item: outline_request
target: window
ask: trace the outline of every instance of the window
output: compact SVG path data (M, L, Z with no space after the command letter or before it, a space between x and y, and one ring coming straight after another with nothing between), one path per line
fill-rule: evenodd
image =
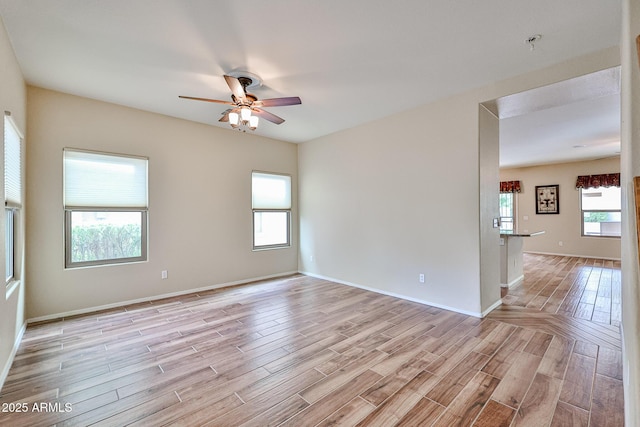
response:
M499 209L500 233L507 233L514 232L516 228L515 220L516 216L516 202L517 200L515 194L521 192L521 182L518 180L513 180L509 181L500 181L499 190Z
M5 254L6 276L6 283L9 284L16 279L15 275L16 247L16 234L15 229L17 221L22 205L22 185L21 187L22 175L21 148L22 137L16 126L11 118L9 113L5 111L4 122L4 178L5 200Z
M263 249L285 247L290 246L291 200L291 177L286 175L252 172L252 199L253 221L253 249Z
M582 236L594 236L617 237L621 237L621 191L620 187L599 187L595 188L580 188L582 219Z
M144 158L65 149L64 154L64 197L65 219L65 264L66 268L147 260L147 178L148 160Z
M514 227L514 216L515 211L514 196L515 193L499 193L500 209L500 232L513 232L515 228Z

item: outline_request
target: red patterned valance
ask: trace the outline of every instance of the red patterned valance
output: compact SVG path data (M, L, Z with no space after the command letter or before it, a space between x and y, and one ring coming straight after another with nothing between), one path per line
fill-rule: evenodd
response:
M521 192L521 188L520 181L518 180L516 181L501 181L500 184L500 193L519 193Z
M609 174L603 174L583 176L578 176L576 183L576 189L584 188L585 189L591 188L606 187L620 187L620 173L613 173Z

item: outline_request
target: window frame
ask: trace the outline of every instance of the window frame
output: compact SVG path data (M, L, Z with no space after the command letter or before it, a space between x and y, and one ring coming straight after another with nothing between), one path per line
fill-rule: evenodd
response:
M292 177L290 174L269 172L254 170L253 169L251 177L252 213L252 250L257 251L277 249L290 248L291 246L292 224L291 214L292 208ZM289 188L288 190L290 201L288 208L256 208L254 204L254 187L253 182L254 174L263 175L270 175L276 177L289 177ZM261 245L256 245L256 213L270 213L273 212L281 212L286 214L286 242L284 243Z
M16 235L16 224L17 208L7 207L5 209L5 261L6 269L5 273L6 279L6 285L9 286L12 282L16 281L16 274L15 276L16 268L16 243L15 239Z
M252 227L253 250L262 250L284 248L291 246L291 210L278 210L252 209ZM282 213L286 214L286 221L287 225L286 236L286 242L282 243L262 245L256 245L256 213Z
M71 148L64 148L63 153L63 169L67 169L65 165L66 160L64 152L68 151L120 158L136 159L145 161L146 184L145 196L147 200L144 207L108 206L70 206L66 205L66 200L63 195L64 215L64 263L65 269L117 265L129 263L144 262L148 261L148 196L149 192L148 185L148 157L129 155ZM140 213L141 219L140 256L119 258L109 258L87 261L72 261L73 252L72 243L73 222L72 217L75 212L91 212L95 213L106 212L133 212ZM66 170L63 174L63 188L65 187L64 180L67 179Z
M128 263L143 262L147 260L148 245L147 234L147 210L132 210L119 208L115 209L99 208L100 209L88 208L75 208L71 209L65 209L65 268L70 269L74 268L113 265ZM71 259L72 255L72 231L73 227L72 220L72 214L75 212L137 212L141 213L141 255L137 257L113 258L104 259L89 261L77 261L75 262Z
M585 213L617 213L621 214L622 209L583 209L583 190L588 190L594 187L590 188L579 188L580 215L581 229L581 237L606 238L613 238L620 239L621 235L585 234L585 223L584 219ZM617 188L621 191L621 187L595 187L596 188Z

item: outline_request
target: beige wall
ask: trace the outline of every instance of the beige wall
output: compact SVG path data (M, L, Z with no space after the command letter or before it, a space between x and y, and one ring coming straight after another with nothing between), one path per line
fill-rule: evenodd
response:
M356 128L327 136L301 145L299 149L300 184L301 270L308 273L442 306L449 306L465 312L476 313L480 311L479 267L478 198L478 145L477 140L478 106L468 102L465 97L457 97ZM425 274L425 284L418 283L419 273ZM459 126L459 122L476 124L474 126Z
M633 0L623 0L623 8L621 54L622 58L621 105L622 122L621 137L621 176L623 192L623 225L622 252L622 308L623 362L623 375L625 399L625 426L640 426L640 351L640 282L638 242L636 238L637 227L640 227L634 214L635 208L634 202L633 177L640 176L640 63L636 49L635 39L640 33L640 2Z
M621 259L620 238L596 237L581 237L581 214L579 191L575 190L576 176L584 175L620 172L620 157L606 159L546 165L531 167L500 169L500 180L521 180L522 192L516 195L517 207L516 227L521 231L545 231L544 235L524 239L524 250L529 252L615 259ZM535 187L539 185L554 185L559 184L559 214L536 214Z
M0 388L8 372L12 358L25 323L25 288L26 278L23 267L24 225L23 219L26 212L26 203L17 224L18 229L15 236L17 253L16 277L21 280L0 294ZM8 110L19 130L24 134L26 129L26 91L25 84L8 38L4 25L0 18L0 127L4 136L4 121L1 116ZM5 218L4 209L0 213L3 223L0 227L0 237L4 242ZM5 247L3 243L0 247L0 259L5 259ZM3 260L0 264L1 277L5 277L5 263ZM1 176L4 176L4 160L0 164ZM0 186L2 190L4 200L4 186Z
M481 161L487 154L481 150L495 148L479 146L479 123L478 104L510 94L619 65L619 50L613 48L443 100L403 113L301 144L299 149L300 187L300 270L311 274L472 314L479 315L491 301L481 301L480 244L492 253L482 254L485 259L498 259L499 248L495 229L479 223L480 211L495 207L478 194L483 190L480 178ZM426 284L420 284L417 277L421 273L426 274ZM491 284L482 284L482 290L491 289Z
M27 297L28 318L38 318L204 287L226 284L297 271L297 211L294 200L292 248L252 252L251 171L258 170L291 174L296 195L297 169L297 145L269 139L37 88L28 87L28 130L30 137L27 168L27 199L31 208L27 223L27 274L30 279ZM62 189L62 147L69 147L149 157L149 246L147 262L89 268L64 269ZM168 279L161 280L161 270L168 270Z

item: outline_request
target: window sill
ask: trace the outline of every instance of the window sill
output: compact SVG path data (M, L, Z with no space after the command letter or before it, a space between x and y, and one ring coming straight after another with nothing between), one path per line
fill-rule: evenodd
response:
M258 252L272 250L282 249L286 249L291 248L291 245L280 245L276 246L269 246L259 247L255 247L251 250L254 252Z
M9 298L15 291L15 290L19 288L21 281L19 280L11 280L6 286L6 299L10 299Z
M78 263L74 263L70 265L65 265L64 270L74 270L90 268L106 267L121 266L126 265L143 263L148 262L148 259L124 259L121 261L117 261L109 260L109 262L98 262Z

